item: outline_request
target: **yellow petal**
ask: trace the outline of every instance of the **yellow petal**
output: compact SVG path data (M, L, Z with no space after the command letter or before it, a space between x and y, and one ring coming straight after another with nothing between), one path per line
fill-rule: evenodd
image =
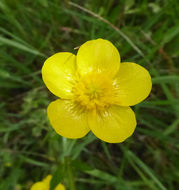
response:
M69 101L62 100L58 99L58 100L52 102L48 107L47 111L48 117L52 126L58 134L67 138L71 138L75 139L76 138L80 138L84 136L89 132L89 128L87 122L86 114L84 113L79 113L79 110Z
M149 94L151 90L152 86L151 77L148 71L143 67L139 65L134 63L124 62L123 64L122 62L118 73L117 74L118 91L118 95L119 105L126 106L131 106L136 104L140 102L146 98Z
M65 190L65 188L63 184L58 184L55 189L56 190Z
M120 56L118 51L114 45L110 42L108 40L98 39L96 40L94 40L88 41L81 46L78 51L77 56L77 68L80 74L83 75L90 72L103 72L108 75L112 77L116 74L119 69L120 65Z
M48 188L43 182L38 182L34 184L33 184L30 190L49 190L49 186Z
M47 59L44 64L42 68L42 77L44 82L49 90L54 94L59 97L64 98L66 99L71 98L72 94L71 92L73 85L73 84L75 77L75 71L76 71L75 67L75 63L76 57L72 53L64 52L62 53L57 53Z
M43 180L43 183L47 186L49 187L50 186L50 182L52 178L52 175L50 175L46 176Z
M113 106L109 108L103 113L93 113L89 115L89 119L88 120L90 128L95 135L100 139L106 142L113 143L118 143L122 142L127 138L132 135L136 126L136 122L135 115L131 108L129 107Z

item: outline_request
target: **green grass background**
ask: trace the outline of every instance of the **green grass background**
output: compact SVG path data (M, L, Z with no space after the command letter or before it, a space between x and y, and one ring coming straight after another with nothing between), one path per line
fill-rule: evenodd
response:
M179 77L178 73L179 59L179 0L173 0L79 0L73 0L73 4L66 0L0 0L0 190L24 190L29 189L33 182L39 181L48 174L53 174L51 189L60 181L64 183L68 190L179 190L179 134L177 130L179 123ZM110 144L102 142L91 134L79 140L68 140L56 134L50 126L46 114L47 105L56 98L47 89L41 79L41 68L45 59L56 52L65 51L76 53L75 47L79 46L87 40L99 38L109 39L118 48L123 61L130 61L135 62L150 70L153 82L153 89L147 100L133 107L138 121L135 134L122 144Z

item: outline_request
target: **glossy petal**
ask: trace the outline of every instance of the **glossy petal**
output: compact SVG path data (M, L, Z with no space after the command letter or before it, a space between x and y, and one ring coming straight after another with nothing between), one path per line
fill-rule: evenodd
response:
M112 77L118 72L120 65L120 56L118 51L114 45L110 42L108 40L98 39L96 40L94 40L88 41L81 46L78 51L77 56L77 68L80 74L83 75L90 72L103 72L111 77Z
M100 139L106 142L113 143L118 143L122 142L127 138L132 135L136 126L136 122L135 115L131 108L130 107L112 106L107 110L103 113L99 114L95 113L89 115L89 119L88 120L90 128L95 135Z
M73 53L64 52L62 53L57 53L47 59L44 64L42 68L42 77L44 82L49 90L54 94L59 97L66 99L71 98L72 94L71 92L73 85L73 84L75 77L75 70L76 72L75 63L75 59L76 61L75 55L71 54Z
M84 136L89 132L89 128L87 122L87 117L85 113L79 113L79 110L75 107L74 106L72 102L59 99L49 104L51 105L48 106L47 112L50 122L52 126L58 134L67 138L80 138Z
M50 187L50 182L52 178L52 175L50 175L46 176L43 180L43 183L48 187Z
M58 184L55 189L56 190L65 190L65 188L63 184Z
M34 184L33 185L31 188L31 190L49 190L50 188L50 182L52 178L52 177L53 176L49 175L46 177L41 181Z
M33 184L30 190L49 190L49 188L42 182L38 182L34 184Z
M140 102L146 98L149 94L151 90L152 86L151 77L148 71L143 67L137 64L133 63L125 62L126 63L121 63L121 66L118 73L117 74L116 79L117 77L118 89L118 95L119 105L126 106L131 106L136 104Z

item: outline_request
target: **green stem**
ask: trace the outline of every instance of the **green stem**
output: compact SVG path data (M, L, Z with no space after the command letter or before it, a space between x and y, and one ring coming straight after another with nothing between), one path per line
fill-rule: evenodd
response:
M66 157L65 160L66 167L67 169L68 181L70 188L70 190L76 190L75 183L75 181L72 169L71 165L71 161L70 158Z

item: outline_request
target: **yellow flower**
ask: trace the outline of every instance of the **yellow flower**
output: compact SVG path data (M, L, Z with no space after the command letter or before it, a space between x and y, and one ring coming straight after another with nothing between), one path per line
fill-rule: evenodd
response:
M135 105L145 99L149 95L152 86L150 74L146 69L139 65L134 63L128 62L121 63L119 52L111 42L101 39L88 41L80 47L76 56L74 54L66 52L58 53L48 58L45 62L42 69L42 78L48 89L55 95L60 98L49 104L47 111L48 117L52 126L57 133L67 138L80 138L86 135L90 130L99 138L104 141L112 143L118 143L123 141L127 138L132 135L136 126L135 114L129 106Z
M36 182L36 183L32 185L31 190L50 190L50 182L52 178L52 177L53 176L49 175L42 180L43 181ZM61 183L59 184L55 187L55 190L65 190L64 184L63 186Z

